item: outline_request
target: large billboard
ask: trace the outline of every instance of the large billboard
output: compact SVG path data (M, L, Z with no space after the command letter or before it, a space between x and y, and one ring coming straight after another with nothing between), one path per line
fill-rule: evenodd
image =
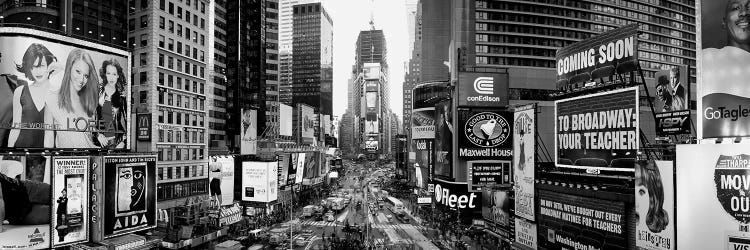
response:
M482 205L482 192L470 192L467 188L467 184L464 182L451 182L435 179L434 182L434 201L437 206L443 206L452 209L460 209L462 214L473 213L481 213Z
M498 184L511 184L511 164L513 148L513 142L511 138L513 131L513 112L494 109L480 109L458 108L458 128L462 131L458 133L457 155L456 168L467 170L467 180L470 190L480 190L480 186L490 186Z
M556 56L558 80L563 80L573 81L575 77L583 77L584 80L597 77L596 70L603 70L611 73L608 75L602 75L599 77L608 77L615 72L626 73L616 68L620 65L625 65L629 61L633 62L637 64L638 54L638 24L633 24L612 30L565 47L558 50Z
M58 247L88 240L89 211L89 173L87 173L89 165L89 157L54 157L52 160L52 198L54 201L52 204L51 235L53 247Z
M546 241L537 242L545 249L608 249L604 244L611 244L617 246L625 246L627 237L626 219L624 211L624 201L605 200L562 193L541 189L538 193L539 199L539 210L538 227L540 234L546 236Z
M304 154L304 178L308 178L311 179L319 176L320 174L320 153L316 152L308 152Z
M698 139L707 138L738 137L750 136L750 89L747 84L747 79L750 79L750 71L746 70L750 64L750 49L747 45L744 23L744 3L725 0L702 0L700 3L701 27L696 28L701 38L701 50L697 57L699 62L698 89L696 95L698 107Z
M253 155L257 153L257 138L258 134L257 130L258 126L257 121L257 111L252 109L241 109L242 117L240 129L242 130L241 135L241 143L240 150L241 154L245 155L249 154Z
M369 151L377 151L379 148L379 136L376 134L368 134L364 143L365 143L365 149Z
M522 218L516 217L515 220L515 242L525 246L533 250L537 250L537 225Z
M278 162L278 183L279 189L280 189L288 185L289 175L291 165L290 164L290 158L291 158L290 154L283 153L285 154L281 154L277 155L279 164Z
M54 202L52 196L50 158L36 155L24 156L0 156L0 183L2 190L2 197L0 201L4 214L4 220L8 221L8 224L0 223L0 249L50 249L51 218L55 215L51 209Z
M412 140L412 150L414 153L414 166L416 170L416 175L418 182L418 187L425 187L421 184L425 184L424 180L432 180L433 176L434 166L433 158L434 152L434 140L430 139L419 139L415 140Z
M482 218L487 222L492 225L493 230L507 240L514 238L512 235L515 224L513 217L511 213L513 205L511 190L506 189L502 190L486 188L481 191L482 199L482 209L481 207Z
M414 139L433 139L435 135L435 121L434 117L435 111L434 107L427 107L423 108L414 109L412 112L411 127L412 131L411 138Z
M292 160L293 168L296 170L295 173L294 183L302 183L302 181L304 177L305 163L306 153L293 153L292 156Z
M135 156L111 156L103 157L104 167L95 168L104 173L102 178L97 180L102 181L104 193L103 224L103 237L108 238L155 227L157 214L156 203L156 155L137 155Z
M44 32L18 28L0 28L0 74L7 74L6 78L16 80L0 86L0 101L0 114L5 114L0 117L0 148L40 148L95 149L99 148L114 149L129 149L130 113L131 90L130 75L129 52L72 38Z
M364 66L364 79L369 80L375 80L379 79L380 75L380 64L378 63L366 63L362 66Z
M512 165L514 166L513 177L515 196L515 215L533 221L535 220L534 199L535 159L536 125L536 106L532 104L516 108L514 115L513 130L513 158Z
M311 142L313 141L315 137L314 132L315 134L315 120L316 120L313 108L307 105L298 104L299 123L299 127L301 132L301 136L303 140Z
M280 135L287 136L292 136L293 130L293 114L292 107L284 104L280 104L279 109L279 117Z
M452 144L454 125L451 103L450 99L436 104L436 114L434 154L434 169L435 175L448 178L452 177L452 160Z
M675 66L669 69L656 72L655 76L656 80L656 96L654 104L656 121L656 133L660 136L665 136L675 134L690 134L690 89L690 85L688 79L689 74L687 66Z
M509 77L508 73L472 72L459 72L458 78L459 83L457 87L458 97L457 101L459 107L464 107L468 106L477 107L502 107L507 105L509 101L508 97Z
M212 199L222 206L230 205L234 203L234 168L235 164L234 160L234 156L214 156L210 158L209 167L209 180L210 178L209 187L209 193Z
M277 178L278 170L278 162L242 162L242 201L269 202L276 200L278 196L278 182Z
M558 167L563 167L600 170L632 171L639 146L639 118L638 87L632 87L623 89L560 100L555 102L555 159Z
M747 195L750 190L750 163L750 145L744 144L704 144L700 145L677 145L676 172L676 202L677 211L673 213L676 217L677 249L697 250L702 249L744 249L750 247L750 233L748 233L748 223L750 223L750 199Z
M644 249L653 250L671 250L676 249L675 242L675 199L673 161L639 161L635 166L635 187L634 192L635 196L636 228L636 246Z

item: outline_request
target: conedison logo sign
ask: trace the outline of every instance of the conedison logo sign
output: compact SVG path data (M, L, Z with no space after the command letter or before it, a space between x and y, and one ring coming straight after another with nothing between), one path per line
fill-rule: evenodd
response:
M485 94L490 95L494 93L494 81L492 77L477 77L474 82L474 89L476 93L481 94Z
M471 193L468 195L459 195L451 194L451 192L448 188L444 188L439 184L435 184L435 198L437 203L441 203L451 208L476 208L475 199L477 197L476 193Z

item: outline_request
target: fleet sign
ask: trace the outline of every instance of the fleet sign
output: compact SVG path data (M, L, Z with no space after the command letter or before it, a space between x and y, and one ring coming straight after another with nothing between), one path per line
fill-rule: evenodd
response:
M501 107L508 105L508 94L509 78L507 73L485 72L459 72L458 97L458 106L472 106L495 107Z
M637 59L637 38L638 24L632 24L621 28L606 32L594 37L579 42L563 48L557 51L556 59L558 80L568 79L580 74L589 74L593 71L600 68L610 67L615 70L614 66L620 63Z
M468 192L466 185L466 183L458 183L439 180L435 180L434 195L435 203L440 204L449 208L460 209L465 211L480 212L481 210L481 192Z

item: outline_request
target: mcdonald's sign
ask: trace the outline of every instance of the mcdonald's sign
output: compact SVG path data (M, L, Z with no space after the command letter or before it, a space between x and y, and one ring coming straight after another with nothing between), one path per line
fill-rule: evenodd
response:
M151 141L151 135L152 119L151 114L137 114L137 140L140 141Z

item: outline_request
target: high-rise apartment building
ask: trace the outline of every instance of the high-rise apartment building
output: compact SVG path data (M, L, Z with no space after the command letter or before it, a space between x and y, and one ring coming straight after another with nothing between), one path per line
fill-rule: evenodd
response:
M257 110L257 130L259 135L265 130L266 126L266 50L266 6L268 2L264 0L240 0L227 2L227 86L227 135L230 147L234 152L240 152L240 137L242 129L242 110L251 109Z
M294 106L298 103L306 104L313 107L316 113L327 115L332 115L332 91L333 69L333 21L321 3L310 3L293 5L293 51L292 55L293 67L292 79L293 83L292 99Z
M149 1L130 1L137 4L130 7L129 23L136 23L130 27L129 37L133 60L132 74L134 76L132 89L134 113L151 114L154 134L151 141L136 141L132 150L142 152L158 152L158 188L157 192L158 208L171 212L172 208L186 204L186 199L196 196L206 197L208 190L207 141L206 104L209 73L207 52L209 47L207 34L211 25L210 16L213 11L210 7L210 2L203 0L184 1L170 0L153 0Z
M214 12L210 16L210 23L215 24L210 26L208 34L214 34L208 37L209 42L208 49L208 69L209 75L208 79L209 84L207 100L208 116L207 120L209 135L209 155L220 155L228 153L227 142L226 144L227 94L227 39L226 0L211 1L211 10Z
M266 14L265 15L265 28L266 36L265 46L266 50L265 71L266 77L265 81L266 95L266 127L265 131L259 131L260 136L262 132L263 137L268 138L274 138L279 135L279 80L280 76L279 39L279 0L267 0L265 7Z

